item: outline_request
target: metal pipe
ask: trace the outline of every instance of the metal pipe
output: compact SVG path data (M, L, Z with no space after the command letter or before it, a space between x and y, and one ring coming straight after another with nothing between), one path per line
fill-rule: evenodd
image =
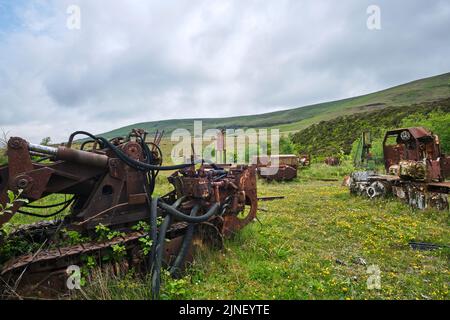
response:
M28 146L29 151L33 151L42 154L56 156L58 148L47 146L29 143Z
M28 143L28 147L29 151L33 153L37 152L38 153L55 157L56 160L63 160L88 165L105 168L108 166L109 157L105 155L91 152L64 147L58 147L58 148L40 145Z
M57 160L64 160L78 163L88 165L105 168L108 166L109 157L108 156L91 152L85 151L64 147L58 147L56 157Z

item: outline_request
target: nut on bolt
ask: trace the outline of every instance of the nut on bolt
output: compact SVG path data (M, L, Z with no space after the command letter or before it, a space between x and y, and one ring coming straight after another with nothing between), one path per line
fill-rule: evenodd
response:
M19 175L15 180L15 185L17 189L24 189L22 190L28 189L32 186L33 182L33 178L29 176L25 175Z
M17 181L17 187L22 189L26 188L29 184L29 181L27 179L23 178L22 178Z
M18 149L22 147L22 145L23 139L16 137L12 137L8 142L9 147L13 148L14 149Z

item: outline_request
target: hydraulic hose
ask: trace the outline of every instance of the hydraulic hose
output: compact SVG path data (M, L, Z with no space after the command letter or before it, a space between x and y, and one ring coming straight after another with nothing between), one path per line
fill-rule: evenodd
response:
M174 262L169 271L171 276L178 276L181 269L181 267L184 261L189 250L190 245L191 245L194 233L195 225L193 224L189 224L188 226L185 234L178 254ZM191 211L190 216L196 216L197 213L200 207L201 206L197 205L193 207Z
M164 220L159 229L159 233L155 250L155 254L154 261L152 268L152 299L158 299L159 297L160 286L161 278L162 256L164 251L164 247L166 236L167 231L170 224L171 224L172 218L171 214L167 214ZM173 205L168 207L177 208L186 197L180 197ZM163 201L158 201L161 203Z
M192 241L194 232L195 225L193 224L204 222L217 213L220 207L219 203L214 203L204 215L200 216L196 216L199 209L198 205L191 209L190 216L176 209L186 197L182 197L170 206L158 198L151 198L155 185L157 175L160 170L169 171L187 168L199 163L209 163L217 173L226 175L225 171L212 162L207 160L198 160L191 163L167 166L162 166L162 152L158 145L155 145L161 157L159 164L153 164L153 154L143 139L139 140L145 156L145 161L143 162L132 158L126 154L118 147L104 137L99 137L84 131L75 131L70 137L66 148L71 148L75 135L85 135L92 139L90 142L98 142L101 149L108 148L122 161L129 166L135 169L146 173L147 181L144 185L145 190L148 195L148 200L153 199L148 204L150 208L150 237L152 241L150 257L151 272L152 296L153 299L158 299L160 291L162 260L167 231L173 219L185 221L189 223L179 252L172 267L169 271L171 275L177 275L185 259ZM158 205L167 212L158 232L157 223L157 217ZM83 147L89 142L82 143Z
M157 241L157 204L159 200L159 198L157 197L152 199L151 203L150 218L150 235L152 242L151 249L150 262L153 262L155 257L155 252Z
M207 220L217 212L220 206L218 203L214 203L210 208L207 213L201 216L190 216L185 214L181 212L175 208L174 207L162 202L158 203L162 209L164 209L171 215L175 218L191 223L199 223L207 221Z
M164 166L154 165L135 160L126 155L126 154L103 137L97 137L100 141L114 152L119 158L130 166L136 169L141 171L158 170L168 171L172 170L176 170L186 168L192 166L192 164L184 164L168 166Z
M19 210L15 211L21 214L34 217L47 218L55 216L61 213L66 209L73 203L75 199L73 198L66 202L58 204L59 205L64 205L63 207L55 212L46 215L42 214L33 213L26 211L25 211L18 209ZM44 207L41 208L45 208L45 205Z
M166 171L175 170L186 168L191 166L193 164L184 164L168 166L164 166L154 165L135 160L131 158L118 148L111 143L110 141L103 137L98 137L90 133L83 131L77 131L72 133L67 144L67 148L70 148L76 135L85 135L91 138L92 140L99 141L101 148L107 147L113 151L119 158L130 166L136 169L141 171L160 170Z
M167 230L171 222L172 217L169 213L164 219L159 231L158 243L156 249L154 265L152 266L153 270L152 277L152 299L154 300L159 299L160 286L161 278L162 256L164 249L165 238Z

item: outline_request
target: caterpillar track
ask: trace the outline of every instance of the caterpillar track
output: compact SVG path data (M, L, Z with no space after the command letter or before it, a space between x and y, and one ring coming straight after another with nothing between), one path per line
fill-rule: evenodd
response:
M256 169L252 166L235 166L224 168L215 164L193 159L188 163L163 167L162 155L159 145L162 134L157 132L152 142L147 140L147 132L141 129L135 129L126 137L118 137L110 140L82 131L74 132L64 146L54 147L34 145L18 137L12 137L8 142L8 157L9 165L0 167L0 203L4 208L11 200L11 190L14 194L11 210L0 215L0 227L19 214L48 218L64 215L64 220L43 221L30 225L22 226L0 241L0 249L8 249L8 241L16 239L30 246L23 255L16 253L10 261L1 256L0 284L2 296L10 298L37 297L64 297L70 294L68 282L73 276L68 268L75 265L85 270L94 259L96 266L124 270L132 268L141 272L151 272L151 291L153 299L158 299L161 279L160 275L162 268L167 268L172 276L179 276L185 266L191 262L194 247L206 245L221 249L223 245L223 238L230 237L255 219L257 210ZM159 171L171 171L168 181L174 189L161 198L152 196ZM40 206L33 203L52 194L60 194L71 198L60 203ZM75 231L86 240L70 246L60 234L62 230ZM111 231L115 235L111 240L99 241L95 234L99 225ZM83 142L79 149L71 148L76 135L83 135L91 139ZM144 221L149 225L145 232L135 231L136 225ZM142 242L151 247L143 251ZM45 209L45 213L34 213L40 208ZM119 246L121 253L118 258L115 251Z
M67 284L70 275L68 271L70 266L84 266L88 257L95 259L97 268L112 268L118 273L127 271L131 269L142 271L148 269L148 262L139 243L139 239L150 236L147 232L136 231L118 236L110 240L104 241L97 240L68 246L59 246L55 243L49 248L41 249L35 252L22 255L9 260L2 268L0 275L0 296L4 298L24 297L43 298L63 298L69 296ZM168 266L175 259L175 255L182 242L182 236L187 226L183 221L172 225L167 232L167 243L164 256L164 264ZM208 244L214 243L215 247L222 248L223 243L217 228L213 224L203 223L196 231L196 245L204 242ZM34 232L45 233L49 227L58 228L58 223L54 222L42 222L22 227L14 232L10 236L16 237L25 232ZM118 259L112 258L108 261L103 261L105 257L112 256L114 245L119 245L125 248L126 253ZM186 259L185 264L192 261L192 248L190 248L189 255ZM33 239L32 235L28 233L28 239Z

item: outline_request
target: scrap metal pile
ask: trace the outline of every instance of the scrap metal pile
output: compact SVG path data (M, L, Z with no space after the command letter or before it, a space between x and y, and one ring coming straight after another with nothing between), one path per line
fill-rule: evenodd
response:
M383 143L384 158L386 174L378 174L372 171L354 172L350 178L350 191L354 194L367 196L371 198L393 195L405 201L413 207L421 209L432 207L442 210L448 210L449 204L450 183L444 180L450 176L450 158L441 153L438 136L421 127L392 130L386 133Z
M152 142L147 142L145 130L136 129L125 138L115 138L110 140L80 131L72 134L67 144L56 148L32 144L18 137L11 138L7 145L8 165L0 167L0 202L4 207L10 201L11 191L21 196L9 210L0 215L0 226L4 226L16 214L29 215L45 219L37 223L20 227L0 238L0 293L3 297L34 296L55 296L67 291L68 266L92 266L128 269L151 272L153 298L159 298L160 274L163 267L167 268L172 276L178 276L188 262L192 261L193 244L209 244L220 248L224 237L229 237L256 218L257 200L255 168L251 166L237 166L225 169L202 161L179 165L162 166L162 153L158 145L162 134L157 134ZM163 170L176 171L168 178L174 190L159 198L152 196L158 173ZM32 202L60 193L65 200L59 203L39 206ZM80 150L71 147L76 135L88 136L90 140L83 141ZM37 212L41 209L54 212L44 214Z

